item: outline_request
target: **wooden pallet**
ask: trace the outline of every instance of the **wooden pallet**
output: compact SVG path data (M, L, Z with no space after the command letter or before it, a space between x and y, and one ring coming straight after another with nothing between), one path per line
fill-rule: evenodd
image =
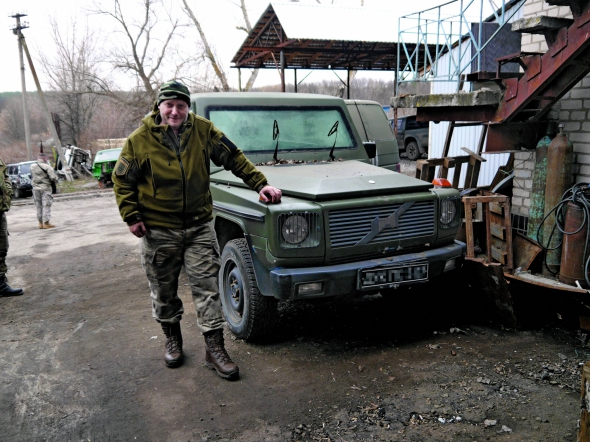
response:
M464 204L465 214L465 226L467 250L467 255L466 259L483 262L488 264L495 263L501 264L508 270L513 270L513 254L512 235L510 211L510 202L509 197L487 191L481 191L479 195L471 196L464 196L462 199ZM478 209L478 205L482 206L485 224L485 237L480 239L480 243L485 243L486 258L476 258L475 253L475 238L473 225L474 221L473 212Z

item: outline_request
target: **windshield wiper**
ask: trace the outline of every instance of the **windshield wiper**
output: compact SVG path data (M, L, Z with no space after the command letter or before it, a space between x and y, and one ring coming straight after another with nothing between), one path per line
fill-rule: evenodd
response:
M276 144L273 158L278 164L278 156L279 136L280 133L278 125L277 120L274 120L273 127L273 140L276 140Z
M329 154L331 161L332 161L336 160L333 154L335 147L337 139L337 135L338 131L339 121L337 120L333 125L330 130L327 136L329 137L335 134L335 137L333 145Z

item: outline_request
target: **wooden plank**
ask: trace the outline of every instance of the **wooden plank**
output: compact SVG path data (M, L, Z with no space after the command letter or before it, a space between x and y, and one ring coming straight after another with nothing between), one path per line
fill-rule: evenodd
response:
M580 289L576 287L561 283L558 281L548 278L542 276L538 274L533 275L529 273L524 272L520 272L516 274L512 275L511 273L505 271L504 276L508 279L518 280L524 282L534 285L552 289L556 289L569 292L573 292L588 295L590 292L584 289Z
M499 204L498 202L490 202L490 211L499 215L503 215L503 209Z
M466 239L467 253L467 257L471 258L475 258L474 247L474 235L473 228L472 213L475 206L474 204L464 203L465 215L465 221Z
M496 261L500 262L500 263L505 265L507 261L507 254L506 252L501 250L496 247L492 246L491 249L492 258Z
M506 228L502 225L496 224L492 222L490 226L491 230L491 235L501 240L505 241L506 237Z

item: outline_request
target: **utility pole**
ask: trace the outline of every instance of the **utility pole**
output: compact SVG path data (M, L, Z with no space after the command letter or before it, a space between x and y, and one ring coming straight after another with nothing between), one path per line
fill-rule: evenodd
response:
M18 35L19 41L19 47L23 48L27 59L31 73L35 82L48 127L54 141L56 151L61 162L63 171L68 181L72 181L73 179L71 168L65 160L61 142L59 137L50 112L34 66L33 61L27 46L24 35L21 33L22 27L20 27L16 30L12 29L14 33ZM23 14L15 14L15 16L23 16ZM16 23L20 23L19 17Z
M14 34L18 37L19 54L21 75L21 93L24 122L25 138L27 153L27 157L29 161L32 160L29 119L27 100L26 94L25 71L23 55L23 48L21 38L21 30L28 28L28 24L25 22L21 24L20 18L26 16L26 14L17 13L10 16L16 19L16 26L12 30Z

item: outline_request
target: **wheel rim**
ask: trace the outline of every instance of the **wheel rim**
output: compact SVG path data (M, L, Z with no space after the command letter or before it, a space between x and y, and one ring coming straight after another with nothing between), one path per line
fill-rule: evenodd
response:
M416 154L417 146L413 144L409 144L411 145L408 145L408 157L412 157L416 156Z
M233 262L227 265L225 275L226 273L224 288L224 297L226 301L227 309L230 316L237 322L241 321L243 316L244 304L244 298L243 279L239 269Z

